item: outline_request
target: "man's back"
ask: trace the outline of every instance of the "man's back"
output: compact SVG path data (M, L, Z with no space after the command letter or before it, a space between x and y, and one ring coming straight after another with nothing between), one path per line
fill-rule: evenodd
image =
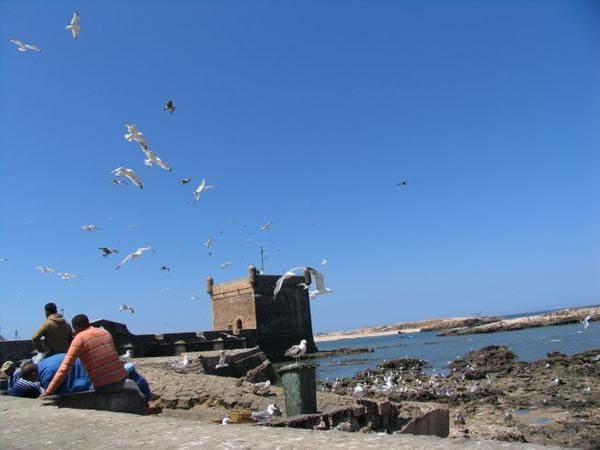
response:
M69 347L70 340L72 336L72 331L70 326L64 319L62 315L54 313L48 316L46 320L34 334L32 338L34 348L39 351L48 351L51 353L63 353L67 351ZM41 337L45 337L45 348L42 348Z
M68 374L77 357L79 357L89 375L95 388L97 388L124 380L127 375L116 351L112 337L106 330L90 326L77 334L74 339L59 369L48 388L49 393L54 393Z

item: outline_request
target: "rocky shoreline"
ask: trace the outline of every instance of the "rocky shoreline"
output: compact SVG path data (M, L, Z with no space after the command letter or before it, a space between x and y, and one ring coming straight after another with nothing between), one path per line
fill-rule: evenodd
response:
M400 333L414 333L428 331L438 331L439 336L461 335L516 330L526 328L569 324L581 322L585 317L592 316L592 320L600 320L600 306L592 306L590 307L569 308L553 311L543 314L507 319L495 316L484 316L430 319L421 321L401 323L382 326L368 327L347 331L342 331L327 333L316 333L315 342L367 337Z

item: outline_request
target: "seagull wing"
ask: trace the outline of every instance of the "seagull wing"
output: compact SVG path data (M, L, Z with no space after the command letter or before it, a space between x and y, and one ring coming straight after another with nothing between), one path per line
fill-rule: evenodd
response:
M141 179L135 173L132 169L126 169L124 175L125 176L132 181L135 185L141 189L143 189L143 185Z
M74 26L79 27L80 17L79 13L77 12L75 12L72 17L70 24L70 26Z
M301 351L301 349L299 345L295 345L286 350L285 355L285 356L294 357L300 355Z
M37 46L30 44L25 44L25 48L38 52L40 52L40 50Z
M134 253L130 253L132 254L127 255L123 261L115 268L118 269L122 266L129 261L131 261L134 257Z
M23 49L26 48L26 44L19 40L9 40L9 42L16 44L18 47Z
M317 291L321 291L325 292L327 289L325 286L324 281L324 277L322 273L313 268L308 267L309 272L310 271L311 275L315 280L316 287Z

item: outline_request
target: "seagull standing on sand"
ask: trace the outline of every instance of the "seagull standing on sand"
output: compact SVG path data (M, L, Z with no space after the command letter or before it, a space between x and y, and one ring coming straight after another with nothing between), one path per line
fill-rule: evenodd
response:
M120 252L116 249L113 249L105 247L101 247L98 249L102 252L102 256L104 257L108 256L113 253L118 253Z
M298 361L300 357L306 354L307 348L307 341L304 339L302 339L299 345L294 345L286 350L285 354L284 355L288 357L292 357L296 359L296 364L298 364Z
M359 400L363 398L366 392L362 384L360 383L358 383L355 387L352 396L356 399L354 400Z
M122 304L119 308L119 312L128 312L132 314L134 314L134 308L126 304Z
M33 51L40 52L40 49L36 46L31 44L27 44L19 40L14 39L16 40L8 40L12 43L16 44L18 47L18 51L23 52L25 52L29 50Z
M155 251L150 246L146 247L139 248L135 251L129 254L116 268L117 269L118 269L126 263L141 256L144 253L148 251Z
M138 187L138 188L143 189L143 185L141 180L135 173L132 169L121 167L119 167L115 169L110 173L116 176L121 176L126 177Z
M206 180L204 177L196 190L194 192L194 203L198 202L202 193L209 189L213 188L216 186L206 184Z
M100 228L93 224L85 224L87 225L83 225L81 228L82 231L91 232L98 230L100 230Z
M270 404L266 410L254 412L251 414L252 418L260 422L268 421L274 416L281 416L281 411L276 404Z
M222 425L227 425L231 423L231 419L227 417L226 417L222 419L221 424Z
M131 350L128 349L125 354L124 354L120 356L119 357L121 361L125 361L131 358Z
M220 356L217 364L214 369L218 369L222 368L227 367L230 365L226 362L227 356L227 355L224 350L221 350L220 352Z
M254 389L263 390L269 388L271 384L270 380L268 380L264 382L253 383L253 385Z
M166 101L163 110L168 111L172 114L175 110L176 108L172 100L170 100L170 99Z
M177 369L185 369L189 364L189 360L188 355L184 355L183 359L172 364L171 367Z
M76 39L79 37L80 31L81 29L79 24L80 22L80 16L78 12L75 12L72 17L70 24L66 26L66 30L70 30L72 33L73 38Z
M147 143L144 137L143 133L139 132L134 124L125 124L126 127L128 132L124 135L125 139L129 142L134 141L138 142L141 145L143 145L147 147Z

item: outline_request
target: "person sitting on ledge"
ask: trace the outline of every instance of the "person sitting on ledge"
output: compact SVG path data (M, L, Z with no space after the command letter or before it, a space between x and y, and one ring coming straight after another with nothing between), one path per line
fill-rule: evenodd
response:
M6 393L5 395L29 398L36 398L42 394L42 389L38 380L38 374L37 367L34 363L29 361L23 364L21 368L21 377L15 383Z
M79 358L77 358L73 364L73 367L65 380L55 391L56 394L61 394L84 391L90 390L92 386L89 376ZM49 385L64 359L66 355L65 353L57 353L40 361L38 365L39 380L43 389L47 389Z
M19 366L18 368L16 363L12 361L5 361L0 370L8 377L7 384L7 389L11 389L19 378L21 377L21 370Z
M33 334L32 338L33 348L40 353L46 353L46 357L56 353L62 353L66 352L73 337L73 332L70 325L66 322L62 315L57 313L57 306L53 303L47 303L44 307L46 319L37 331Z
M124 365L124 368L127 373L127 377L135 382L137 386L144 396L145 397L147 408L149 402L151 398L151 391L148 383L146 379L142 375L137 372L133 363L128 363Z
M55 394L69 373L77 358L79 357L91 380L95 391L103 393L112 393L122 390L127 375L120 360L110 333L102 328L90 326L88 317L82 313L72 318L72 324L75 332L75 336L64 359L49 385L44 395Z

